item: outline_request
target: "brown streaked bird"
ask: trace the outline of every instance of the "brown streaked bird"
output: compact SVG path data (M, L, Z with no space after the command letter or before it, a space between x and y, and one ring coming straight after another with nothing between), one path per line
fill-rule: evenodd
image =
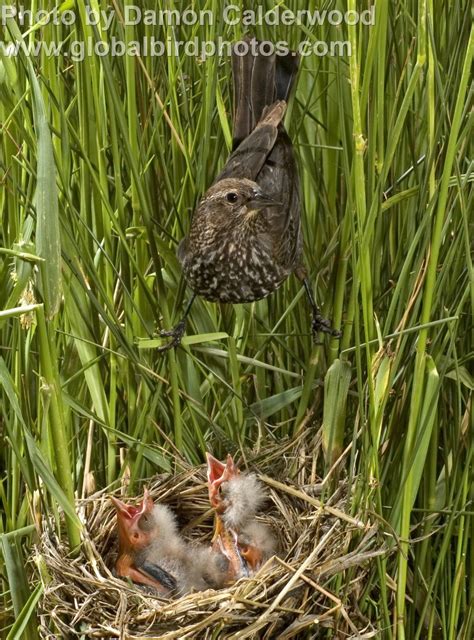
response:
M115 569L118 576L128 578L136 583L153 587L159 594L165 597L178 596L192 591L213 588L219 588L227 582L228 562L223 556L202 545L187 543L179 534L174 514L166 505L154 504L145 488L144 497L139 506L128 505L111 495L111 499L116 509L119 538L119 548Z
M178 255L186 281L193 292L181 321L170 331L162 331L160 335L172 338L159 352L178 346L184 333L186 320L194 298L198 295L209 301L235 304L250 302L264 298L274 292L292 272L303 282L312 310L312 336L322 331L335 336L340 335L321 314L315 302L302 259L302 238L300 220L300 188L298 171L291 141L283 125L286 106L298 69L298 55L291 51L284 55L262 55L258 50L262 43L247 38L234 47L232 58L234 86L234 114L233 151L222 171L201 199L194 213L189 233L178 246Z
M263 487L254 474L241 474L229 453L225 465L207 452L209 498L211 505L215 510L215 530L213 540L213 548L223 554L228 560L228 578L230 583L241 577L252 575L264 562L274 554L276 545L273 535L267 527L255 520L256 515L266 498Z

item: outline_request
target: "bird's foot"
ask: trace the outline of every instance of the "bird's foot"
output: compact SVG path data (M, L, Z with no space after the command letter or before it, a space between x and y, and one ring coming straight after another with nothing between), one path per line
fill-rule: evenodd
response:
M171 349L176 348L180 344L185 331L186 324L185 320L181 320L174 328L168 331L162 330L160 332L160 337L169 337L172 339L170 341L162 346L157 348L157 352L163 353Z
M317 338L319 333L325 333L331 335L332 337L339 338L342 336L342 332L339 330L333 328L329 320L325 318L320 314L319 310L314 310L312 318L312 333L313 339L316 344L320 344Z

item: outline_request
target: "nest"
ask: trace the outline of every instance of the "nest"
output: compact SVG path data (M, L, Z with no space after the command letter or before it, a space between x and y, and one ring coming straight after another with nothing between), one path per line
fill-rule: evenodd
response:
M165 600L150 591L115 577L113 571L116 552L116 516L107 493L100 492L78 503L78 509L85 523L81 555L74 558L68 556L67 544L53 533L51 523L46 523L37 554L35 566L43 566L44 593L39 604L41 638L155 638L165 640L189 638L277 638L281 639L333 637L372 638L379 634L373 622L365 618L359 609L358 602L373 568L373 558L386 553L387 549L377 525L349 515L351 487L342 481L324 505L318 497L322 489L314 475L313 455L279 448L260 456L249 465L267 487L268 501L259 518L272 529L278 542L278 555L269 560L253 577L242 579L227 589L196 592L174 600ZM207 543L212 538L213 514L209 507L204 467L188 468L176 475L159 477L146 483L154 500L170 505L177 514L183 536ZM290 470L299 483L288 479Z

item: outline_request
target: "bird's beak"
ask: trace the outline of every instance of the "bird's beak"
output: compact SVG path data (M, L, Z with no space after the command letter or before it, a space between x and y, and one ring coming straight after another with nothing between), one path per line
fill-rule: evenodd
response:
M227 570L229 582L233 582L237 578L244 576L248 577L249 573L247 561L240 552L238 544L238 538L236 532L231 529L226 528L220 516L216 514L215 526L215 530L213 538L213 547L219 551L228 561L229 565Z
M219 497L219 486L225 481L226 469L226 465L222 463L209 453L206 453L207 461L207 471L208 483L209 499L212 507L216 508L220 502Z
M257 570L261 566L262 562L262 553L257 547L253 546L245 546L241 545L239 549L240 554L245 560L248 567L250 567L253 572Z
M118 519L123 522L132 522L138 519L143 513L150 512L153 508L153 501L149 496L148 490L145 487L143 500L138 506L128 505L119 499L113 496L109 496L116 509Z
M226 465L218 460L213 456L209 453L206 453L207 463L207 473L208 481L210 484L220 479L224 472Z
M214 483L218 481L221 483L240 473L235 463L231 454L227 455L226 463L222 463L209 453L206 453L208 468L207 474L208 476L208 481Z
M228 480L233 477L240 474L240 471L235 463L231 454L228 454L227 457L225 468L225 480Z
M229 453L225 464L218 460L210 454L206 453L208 469L207 470L209 495L211 506L217 508L220 504L219 489L222 483L239 474L238 468L234 462L232 457Z
M281 206L282 203L267 195L263 193L256 193L246 204L247 209L254 210L258 210L266 207Z

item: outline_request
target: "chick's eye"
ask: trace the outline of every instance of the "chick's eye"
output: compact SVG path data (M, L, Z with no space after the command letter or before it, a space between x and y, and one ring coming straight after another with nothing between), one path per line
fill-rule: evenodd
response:
M238 196L237 194L233 192L229 192L226 196L226 199L228 202L233 204L237 202L238 198Z
M150 519L148 515L149 514L144 514L140 517L139 522L139 526L142 528L147 527L149 523Z

